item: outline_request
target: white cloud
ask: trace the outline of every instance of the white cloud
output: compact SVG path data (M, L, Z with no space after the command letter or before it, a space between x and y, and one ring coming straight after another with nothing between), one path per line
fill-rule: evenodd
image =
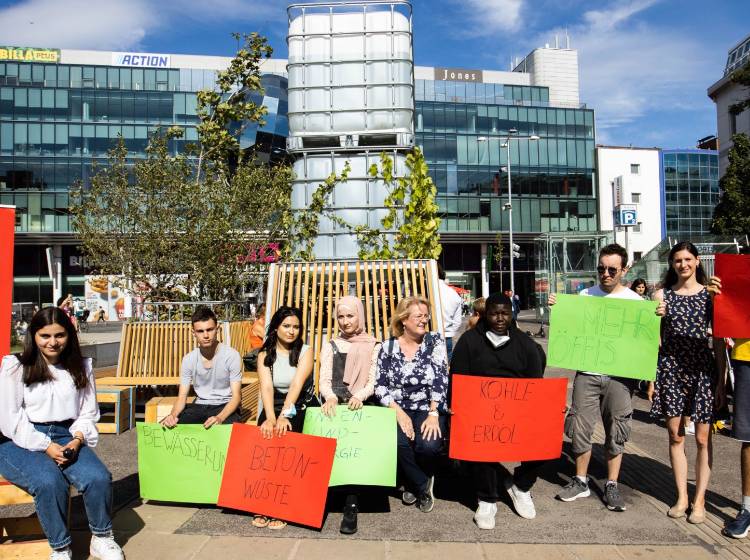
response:
M705 90L716 70L699 38L672 28L643 23L635 16L657 3L657 0L635 0L628 2L613 2L609 8L586 12L582 18L582 22L569 28L571 47L579 51L580 99L596 110L599 140L614 139L617 128L640 120L645 133L650 125L648 115L659 111L679 109L693 111L707 107ZM561 30L552 30L541 35L535 47L543 42L544 38Z
M155 8L142 0L98 0L94 2L82 0L28 0L0 10L0 36L5 45L96 49L124 49L137 47L147 33L159 26Z
M523 0L462 0L461 4L471 23L470 35L489 35L499 30L510 32L519 31L522 22Z

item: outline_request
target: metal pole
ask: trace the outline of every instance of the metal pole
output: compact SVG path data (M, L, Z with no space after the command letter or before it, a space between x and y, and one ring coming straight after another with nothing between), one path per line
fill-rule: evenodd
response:
M512 196L511 177L510 144L511 138L509 134L506 141L507 159L508 193L509 230L509 243L510 249L509 253L510 265L510 288L512 297L515 297L514 278L514 263L513 232L512 209Z

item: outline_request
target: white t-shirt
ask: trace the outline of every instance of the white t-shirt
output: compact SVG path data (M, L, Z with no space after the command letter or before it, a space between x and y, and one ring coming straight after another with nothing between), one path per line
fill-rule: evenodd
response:
M585 289L580 292L580 295L584 296L605 297L643 301L643 298L633 291L627 288L619 290L615 292L606 292L597 285ZM584 371L584 373L591 375L605 375L600 373Z
M441 301L443 309L444 328L445 338L452 338L455 334L461 325L462 319L462 307L463 301L460 295L443 280L439 280L439 285Z

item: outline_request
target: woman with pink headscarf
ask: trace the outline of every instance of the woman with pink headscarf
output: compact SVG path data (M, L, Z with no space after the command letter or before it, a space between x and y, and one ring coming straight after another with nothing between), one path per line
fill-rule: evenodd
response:
M381 344L365 331L365 318L363 303L355 296L344 296L336 302L335 314L340 333L321 348L319 382L320 393L324 401L322 412L328 416L335 415L336 406L346 404L350 410L359 409L374 392L377 359ZM345 534L354 534L357 530L358 496L349 488L340 531Z

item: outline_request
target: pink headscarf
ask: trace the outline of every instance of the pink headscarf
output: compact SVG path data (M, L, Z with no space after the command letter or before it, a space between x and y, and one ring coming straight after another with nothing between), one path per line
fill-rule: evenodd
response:
M365 319L364 306L359 298L352 296L344 296L337 301L335 311L336 317L338 317L339 307L346 307L355 311L358 317L358 327L354 335L345 335L339 328L339 335L335 338L351 343L347 356L343 380L349 387L349 391L353 392L365 386L367 382L371 365L372 352L377 340L364 331L365 325Z

